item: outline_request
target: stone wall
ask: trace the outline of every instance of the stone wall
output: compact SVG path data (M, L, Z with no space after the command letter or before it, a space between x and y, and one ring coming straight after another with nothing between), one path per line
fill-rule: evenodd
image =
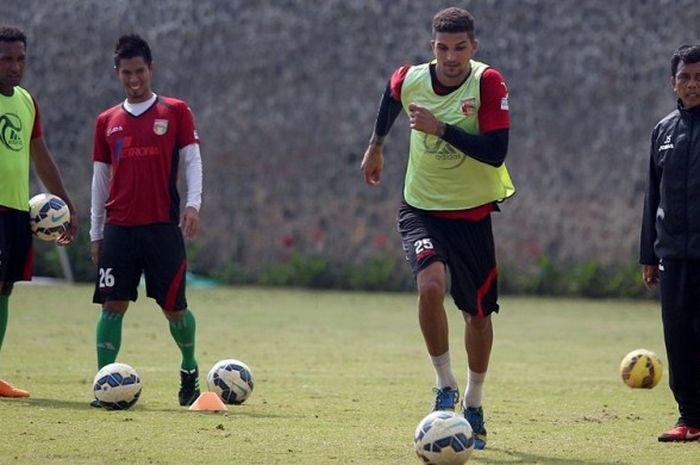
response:
M402 260L394 219L403 180L407 147L407 120L400 116L388 140L384 178L380 188L370 190L361 180L359 164L373 125L379 98L391 71L402 64L429 60L430 21L435 11L451 2L402 0L177 1L3 0L0 11L4 21L21 25L29 35L29 66L24 83L40 102L46 139L63 169L69 189L77 199L84 219L88 219L93 125L95 114L123 97L111 67L111 49L118 34L137 31L150 41L155 57L155 92L187 99L194 111L199 128L205 167L205 192L202 229L192 266L203 272L234 263L250 271L294 253L325 255L337 263L358 263L377 253ZM697 41L700 10L693 0L586 0L477 0L460 3L475 13L481 46L478 58L500 69L509 83L513 124L508 164L519 191L494 219L501 262L526 266L543 254L561 263L592 259L604 263L623 263L635 259L651 127L675 106L669 79L669 56L680 43Z

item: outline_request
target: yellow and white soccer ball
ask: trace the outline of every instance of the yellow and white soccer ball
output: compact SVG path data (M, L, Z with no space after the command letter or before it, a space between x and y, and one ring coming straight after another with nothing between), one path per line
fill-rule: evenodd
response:
M41 240L48 241L54 241L60 237L70 226L70 212L68 207L64 201L59 197L48 193L41 193L29 199L31 229L34 236Z
M627 354L623 359L620 366L620 371L623 382L631 388L641 388L650 389L656 386L661 379L663 370L661 362L657 355L653 352L645 349L636 349Z

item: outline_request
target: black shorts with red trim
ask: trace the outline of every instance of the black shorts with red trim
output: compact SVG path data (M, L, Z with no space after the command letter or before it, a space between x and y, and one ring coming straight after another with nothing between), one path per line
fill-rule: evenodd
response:
M185 295L186 280L185 275L187 265L184 241L180 228L175 223L160 223L138 226L121 226L106 224L104 230L104 238L101 243L99 260L93 299L93 303L104 303L108 301L136 301L138 294L137 289L143 272L145 279L147 296L156 300L163 310L168 311L184 310L187 306Z
M450 272L450 292L456 305L459 309L477 317L484 317L499 310L498 300L497 271L494 242L490 214L478 221L442 218L423 210L417 209L403 202L398 212L398 229L402 238L405 255L415 276L426 267L436 261L443 262Z
M0 207L0 282L13 283L19 281L29 281L32 277L33 251L33 237L31 231L29 212Z

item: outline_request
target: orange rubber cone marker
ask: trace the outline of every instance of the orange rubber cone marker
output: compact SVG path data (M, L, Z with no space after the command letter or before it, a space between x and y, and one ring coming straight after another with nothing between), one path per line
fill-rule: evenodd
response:
M221 411L227 411L228 409L226 405L222 401L216 393L212 392L202 392L196 400L189 408L189 410L194 411L212 411L216 412Z
M25 390L17 388L6 382L0 379L0 397L10 397L14 398L29 397L30 393Z

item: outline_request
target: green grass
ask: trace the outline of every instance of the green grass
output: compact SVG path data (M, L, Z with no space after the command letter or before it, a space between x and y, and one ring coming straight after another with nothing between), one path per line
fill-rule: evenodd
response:
M411 444L414 427L431 407L433 374L418 331L414 295L291 291L275 289L236 288L190 291L189 301L198 318L198 355L204 384L207 369L220 358L238 358L249 364L255 375L256 388L248 402L220 414L191 412L176 405L179 353L171 340L166 322L151 300L143 298L131 307L124 322L124 337L119 360L136 366L144 382L142 398L130 411L108 412L88 407L95 370L94 331L98 313L88 286L18 286L12 297L10 323L0 359L0 376L33 392L28 400L1 400L0 464L209 464L213 463L262 464L418 464ZM486 386L485 405L490 448L473 453L470 464L648 464L694 463L699 455L698 444L659 444L655 435L673 425L677 414L666 375L654 390L630 390L621 383L617 369L627 351L640 347L656 351L665 361L658 310L655 302L588 301L526 298L503 298L501 315L495 317L496 342ZM463 384L465 358L461 343L461 319L450 303L453 366Z

